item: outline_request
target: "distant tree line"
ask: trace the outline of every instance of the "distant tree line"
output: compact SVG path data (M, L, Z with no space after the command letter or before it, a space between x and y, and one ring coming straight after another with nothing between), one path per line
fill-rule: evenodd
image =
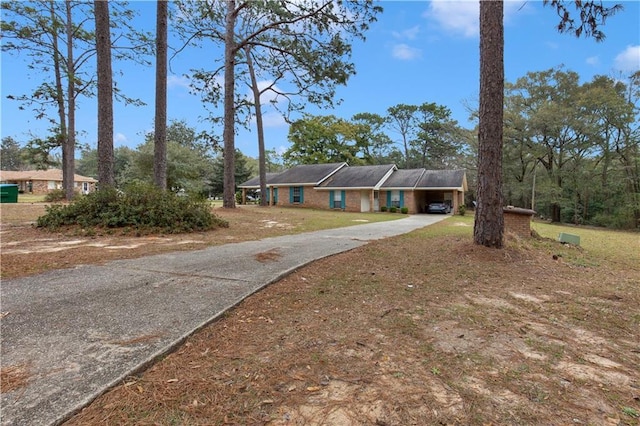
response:
M512 83L505 83L502 192L505 204L534 209L542 216L556 222L609 226L619 228L638 228L640 224L640 73L632 74L626 83L619 79L598 75L589 82L581 84L577 73L558 68L539 72L532 72ZM357 114L349 120L332 116L306 116L292 123L289 134L291 146L282 156L286 165L345 161L351 164L371 164L394 163L403 168L423 167L432 169L463 168L467 170L471 188L467 201L475 200L478 150L477 131L460 128L446 107L430 103L419 105L398 105L388 108L386 116L369 113Z
M206 139L183 121L171 121L166 130L167 147L167 189L172 191L210 197L221 197L223 192L223 178L224 170L222 150L212 148ZM134 149L127 147L118 147L114 149L114 185L118 188L124 188L128 185L141 183L154 184L154 132L145 134L144 141ZM46 169L52 167L60 167L61 162L60 156L40 149L34 149L28 144L22 145L11 137L4 137L0 146L1 170L12 170ZM85 148L77 159L75 172L84 176L98 178L98 150ZM256 174L258 169L257 160L243 155L240 151L236 151L236 179L240 184ZM282 167L274 151L266 150L268 171L280 171Z
M503 196L506 204L534 209L542 216L558 222L628 228L639 227L640 213L640 71L626 81L598 75L588 82L580 83L577 73L558 68L539 72L532 72L505 87L503 170ZM266 165L269 172L295 165L345 161L352 165L396 163L400 168L466 169L470 185L467 201L472 205L476 187L477 129L465 129L457 124L446 107L432 103L419 105L396 105L388 108L385 115L360 113L347 120L333 115L319 116L305 115L291 124L289 132L290 147L279 158L273 151L266 151ZM223 192L224 160L222 151L214 149L205 138L182 121L172 121L167 129L168 153L167 187L171 189L220 196ZM136 149L121 147L115 150L115 181L118 186L132 181L153 182L154 134L150 132ZM43 141L30 141L23 146L8 136L2 140L0 156L2 169L46 168L60 162L60 158L51 155ZM240 183L258 174L258 160L245 156L236 149L235 181ZM97 151L84 149L77 163L76 172L88 176L97 176Z
M60 161L67 198L73 197L71 177L75 168L75 151L78 146L75 125L76 99L98 95L98 163L98 178L103 185L119 184L116 175L128 170L128 179L148 179L147 169L154 170L156 186L190 191L194 182L205 179L207 164L183 159L194 153L202 160L222 160L224 207L235 207L234 190L239 179L234 138L236 126L248 126L256 116L259 139L259 172L263 189L269 153L264 151L261 124L263 94L284 101L285 109L272 102L287 118L308 103L331 108L337 85L344 85L356 69L350 59L351 41L361 39L382 9L371 2L337 2L330 0L303 2L190 1L158 2L156 36L141 32L129 25L136 13L123 2L88 2L38 0L29 2L3 1L2 50L11 53L27 52L31 68L42 80L32 93L7 95L52 124L50 137L33 137L17 156L7 155L7 165L19 157L40 168ZM625 83L602 75L582 85L575 74L561 69L532 73L503 88L503 59L502 2L481 1L480 16L481 86L478 128L471 131L458 127L447 107L431 103L391 106L383 117L366 111L348 120L330 115L318 117L306 115L291 125L289 138L293 146L282 157L287 164L338 160L357 164L396 163L402 167L467 168L471 177L480 176L480 185L472 184L472 195L489 214L477 215L475 221L491 225L474 237L475 243L496 247L502 246L502 225L495 220L503 203L531 207L555 221L628 227L640 226L638 154L638 73ZM223 106L223 117L216 113L209 116L213 125L222 123L223 153L214 151L220 140L216 128L204 134L206 143L169 138L165 124L167 30L182 35L184 44L177 52L191 45L202 47L209 42L224 47L224 55L209 69L193 70L193 91L201 94L204 108ZM117 168L113 143L112 99L142 105L117 90L113 91L111 61L128 60L147 66L153 52L157 60L156 134L136 149L132 167ZM558 31L604 39L601 27L607 18L623 8L619 5L605 7L597 2L543 1L560 16ZM15 140L2 139L3 152L16 151ZM254 99L241 96L235 85L250 87ZM52 159L49 153L60 146L61 157ZM174 28L166 28L170 12ZM203 146L216 154L203 155ZM208 175L210 189L215 180ZM492 46L482 40L497 41Z

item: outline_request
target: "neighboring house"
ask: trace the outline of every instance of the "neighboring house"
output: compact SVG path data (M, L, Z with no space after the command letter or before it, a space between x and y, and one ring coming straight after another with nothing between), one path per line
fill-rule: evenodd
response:
M267 178L269 204L300 206L327 209L338 209L354 212L379 212L381 207L406 207L411 214L425 212L428 204L434 202L444 202L449 204L455 213L464 201L464 193L467 189L466 175L464 170L431 170L421 169L399 170L395 165L357 166L350 167L345 163L300 165L279 174ZM259 186L259 180L254 178L238 186L245 196L247 190Z
M20 193L46 194L57 189L62 189L62 170L58 169L51 169L47 170L11 171L0 170L0 182L5 183L17 184ZM79 193L86 194L95 191L97 182L96 179L75 174L74 177L74 190Z

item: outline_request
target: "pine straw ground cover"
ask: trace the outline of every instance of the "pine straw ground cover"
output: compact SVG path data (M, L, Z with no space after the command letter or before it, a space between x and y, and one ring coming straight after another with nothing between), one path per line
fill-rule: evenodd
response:
M637 234L593 231L603 242L616 237L618 250L603 257L602 244L583 249L561 245L549 239L525 240L510 238L506 250L495 250L471 244L471 218L452 217L447 221L407 235L374 242L350 252L315 262L245 300L223 317L189 338L183 345L139 375L130 377L68 421L66 425L228 425L526 425L538 424L559 425L638 425L640 415L640 239ZM535 226L541 234L554 234L558 228Z
M509 240L506 250L497 251L471 245L472 218L451 217L447 222L400 237L374 242L351 252L316 262L251 297L143 373L127 379L70 420L68 424L208 425L212 424L265 425L554 424L638 424L640 413L640 239L639 234L563 228L536 223L535 228L542 236L556 238L558 232L580 233L584 249L563 246L551 240ZM2 279L49 269L180 249L185 249L394 217L388 214L367 216L288 209L216 209L232 226L204 234L136 237L109 234L83 235L50 234L23 224L43 206L2 205ZM21 388L28 379L28 365L2 367L0 381L3 393Z

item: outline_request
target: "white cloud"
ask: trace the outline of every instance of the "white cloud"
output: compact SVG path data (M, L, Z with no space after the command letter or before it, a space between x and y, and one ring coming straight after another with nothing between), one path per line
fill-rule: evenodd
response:
M557 43L548 41L544 44L549 48L553 50L558 50L560 47L561 46Z
M635 46L629 46L622 52L616 56L615 61L615 68L621 71L627 71L634 72L640 70L640 44Z
M263 124L265 128L270 128L288 126L288 124L285 120L281 113L274 112L263 113L262 120L263 118Z
M180 87L184 88L189 89L190 85L190 79L186 76L169 75L167 79L167 87L169 88Z
M423 17L430 19L447 32L451 34L459 35L466 38L478 37L479 33L479 1L469 0L460 0L456 1L448 0L432 0L427 11L424 12ZM514 14L526 8L520 1L506 1L504 4L504 21L508 23Z
M586 63L589 65L595 66L600 64L600 60L598 56L591 56L586 59Z
M278 86L274 84L273 80L262 80L257 83L259 89L262 93L262 91L271 87L272 90L267 90L260 95L260 100L262 105L274 104L278 104L285 101L284 97L277 94L282 91ZM253 94L251 90L247 90L246 99L251 102L253 101Z
M114 136L114 143L125 143L127 142L127 138L124 134L120 133L116 133Z
M392 34L395 38L400 39L405 39L412 40L416 39L416 38L420 31L420 27L418 25L414 26L414 27L400 31L393 31Z
M461 35L465 37L474 37L478 35L479 29L479 3L476 1L449 1L435 0L430 3L429 7L424 16L433 20L442 28L448 32Z
M419 49L411 47L405 44L395 44L392 49L392 56L397 59L404 60L412 60L418 58L422 56L422 51Z

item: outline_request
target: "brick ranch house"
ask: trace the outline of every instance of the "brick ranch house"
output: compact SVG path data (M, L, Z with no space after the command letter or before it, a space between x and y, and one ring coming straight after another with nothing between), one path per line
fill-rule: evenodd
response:
M0 171L0 183L18 184L19 193L46 194L57 189L62 189L62 169L50 169L48 170L8 171L4 170ZM74 177L74 188L75 192L85 194L95 191L97 181L96 179L75 174Z
M324 209L339 209L351 212L378 212L382 206L407 207L410 214L424 213L428 204L434 202L444 202L449 204L455 213L464 201L464 192L468 189L465 170L435 170L417 169L399 170L396 165L350 166L346 163L331 163L329 164L299 165L280 173L271 173L267 175L267 197L270 205L297 206ZM245 203L247 192L259 189L259 177L255 177L239 185Z

